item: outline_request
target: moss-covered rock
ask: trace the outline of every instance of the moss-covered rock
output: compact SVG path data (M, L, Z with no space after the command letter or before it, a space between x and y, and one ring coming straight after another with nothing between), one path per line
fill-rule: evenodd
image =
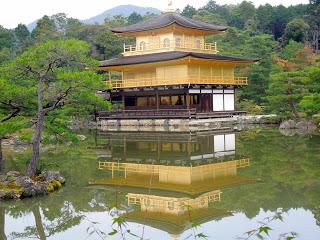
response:
M23 176L17 172L10 172L6 175L0 177L0 199L15 199L25 197L31 197L39 195L45 195L56 190L61 188L65 181L65 179L61 176L59 172L53 172L47 171L37 176L31 178L27 176Z

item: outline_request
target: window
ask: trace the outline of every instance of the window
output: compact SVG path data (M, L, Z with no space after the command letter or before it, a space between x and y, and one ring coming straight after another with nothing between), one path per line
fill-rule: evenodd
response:
M146 50L146 42L142 41L140 43L140 50L142 51Z
M137 100L137 106L147 106L148 105L147 102L147 97L138 97Z
M168 204L168 209L172 211L173 209L174 211L174 202L173 201L169 201Z
M190 105L196 105L200 104L199 97L199 95L197 94L193 95L189 95L190 103L189 101Z
M160 105L170 105L170 96L161 96L160 99Z
M175 39L175 43L177 48L181 48L182 46L182 41L180 37L178 37Z
M201 48L201 40L199 39L198 38L195 42L195 46L198 50L199 49Z
M149 97L149 105L152 106L156 106L156 97Z
M180 95L178 96L172 96L171 98L173 106L174 105L184 105L184 96Z
M125 97L125 106L136 106L136 98L134 97Z
M169 48L170 46L170 39L169 38L165 38L163 42L163 47L165 48Z

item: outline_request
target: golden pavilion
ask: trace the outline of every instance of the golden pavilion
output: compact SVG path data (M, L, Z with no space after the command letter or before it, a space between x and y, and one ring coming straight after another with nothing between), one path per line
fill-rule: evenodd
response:
M119 58L101 61L99 69L108 73L107 83L112 87L107 97L114 104L119 104L121 114L109 113L104 117L115 118L191 118L197 116L207 117L228 116L239 113L235 109L235 90L248 84L247 77L235 76L235 70L238 66L255 63L258 59L228 56L219 53L217 43L209 43L205 41L206 36L220 34L226 31L227 27L202 22L187 18L171 10L164 13L155 18L132 25L111 29L114 33L120 36L134 38L135 45L123 45L123 56Z

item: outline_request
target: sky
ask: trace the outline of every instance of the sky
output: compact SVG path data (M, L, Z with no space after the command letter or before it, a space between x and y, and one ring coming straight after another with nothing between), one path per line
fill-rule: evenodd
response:
M130 4L147 7L154 7L162 10L166 9L168 1L166 0L0 0L0 25L1 25L7 28L14 28L20 23L28 24L40 18L44 15L51 15L62 12L68 14L69 17L80 19L86 19L92 17L118 5ZM281 4L285 6L298 4L301 3L308 3L310 0L251 0L257 6L267 3L273 5L277 5ZM188 4L189 4L197 8L204 6L209 0L173 0L173 7L183 9ZM243 0L215 0L219 4L236 4L241 2Z

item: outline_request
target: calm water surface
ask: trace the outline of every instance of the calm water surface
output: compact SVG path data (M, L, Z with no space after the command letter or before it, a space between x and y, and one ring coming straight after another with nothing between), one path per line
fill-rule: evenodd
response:
M246 232L259 226L259 221L274 215L277 210L283 209L283 222L277 220L270 223L271 230L269 239L278 239L280 234L293 231L299 234L299 239L310 240L320 240L320 135L305 136L295 135L290 137L281 135L277 129L255 129L240 132L208 133L195 134L91 132L87 133L87 140L76 145L57 146L44 154L41 164L42 169L55 169L60 171L66 176L67 182L62 190L47 196L13 202L0 203L0 239L153 239L197 239L193 236L202 233L210 239L235 239L242 236ZM24 160L30 156L29 150L18 153L5 149L6 169L25 169Z

